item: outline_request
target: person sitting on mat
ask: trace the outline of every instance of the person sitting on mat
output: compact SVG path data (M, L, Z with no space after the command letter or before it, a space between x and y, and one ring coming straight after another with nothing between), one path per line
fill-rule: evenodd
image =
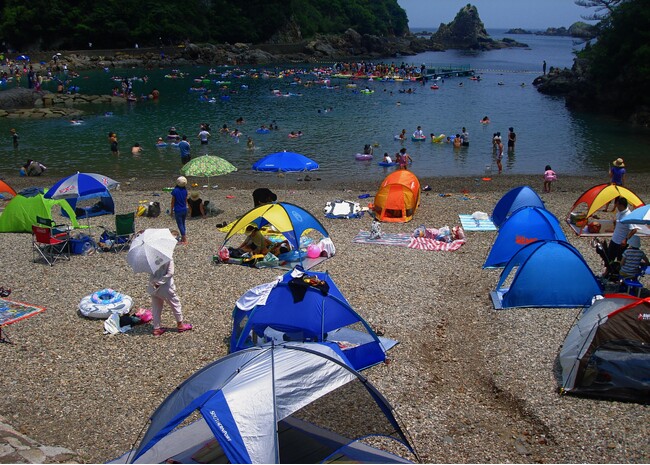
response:
M248 236L239 247L243 251L253 254L258 254L265 255L270 252L274 255L277 255L289 251L288 241L285 240L281 242L277 243L272 242L263 235L258 226L254 224L251 224L246 227L245 231Z

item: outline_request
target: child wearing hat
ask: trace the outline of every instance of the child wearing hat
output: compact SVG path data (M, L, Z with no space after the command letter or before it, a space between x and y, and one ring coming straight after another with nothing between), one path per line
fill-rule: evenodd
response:
M642 268L650 265L648 258L644 252L640 248L640 238L635 234L626 241L628 246L625 250L622 255L621 265L619 274L623 278L629 278L638 276L641 272Z
M187 180L184 176L179 176L176 181L176 187L171 192L171 197L172 195L170 210L176 221L181 237L180 244L187 244L186 229L185 225L188 209L187 201L188 197L188 193L186 188Z

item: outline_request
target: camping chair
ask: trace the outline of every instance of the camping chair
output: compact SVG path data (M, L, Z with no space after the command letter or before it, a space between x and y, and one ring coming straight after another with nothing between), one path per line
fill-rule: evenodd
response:
M620 263L616 260L611 260L607 254L608 244L606 240L601 240L594 237L590 244L596 249L596 253L602 258L605 269L605 273L602 278L610 282L620 282L620 277L619 273L620 269Z
M55 235L52 229L47 227L32 225L33 262L37 262L37 252L51 267L60 257L69 260L69 244L70 236L68 232L59 233Z
M64 224L56 224L52 219L36 216L36 222L40 225L51 229L54 236L62 234L68 234L69 226Z
M100 243L102 242L106 243L106 239L110 240L110 244L108 247L108 251L120 252L126 248L130 247L132 241L135 236L135 212L124 214L119 214L115 215L115 231L109 231L102 227L105 231L105 232L100 239Z

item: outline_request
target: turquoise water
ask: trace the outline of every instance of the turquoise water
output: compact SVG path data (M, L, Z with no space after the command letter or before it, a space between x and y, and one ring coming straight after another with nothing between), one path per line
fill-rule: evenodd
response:
M217 84L206 85L218 99L215 103L200 102L198 93L189 91L197 77L208 72L208 66L180 69L189 75L180 79L165 79L170 69L151 70L133 69L83 72L74 82L85 94L108 94L117 83L111 77L149 77L148 83L134 81L135 94L147 94L153 87L160 89L160 101L146 101L116 106L87 105L82 125L73 125L67 120L0 119L1 175L13 174L28 157L48 165L50 176L66 175L77 170L98 172L120 179L147 176L175 176L181 166L177 148L155 148L156 137L165 136L170 125L189 138L194 156L206 153L225 157L243 173L250 173L252 163L267 153L285 150L303 153L320 163L320 178L381 180L387 172L375 163L385 151L392 155L404 145L414 160L412 169L418 176L479 175L495 167L490 139L497 130L505 137L511 125L519 136L515 152L504 158L504 173L541 174L548 163L560 174L606 174L609 162L622 156L631 171L650 171L645 158L650 136L648 129L638 128L608 118L569 112L562 99L539 94L531 83L540 72L543 59L551 66L570 67L574 45L572 38L520 35L511 37L531 47L470 53L457 51L433 52L398 59L412 64L469 64L481 74L481 82L458 77L439 82L438 91L418 83L356 81L358 89L346 89L347 80L332 80L342 88L335 90L317 86L291 85L291 78L210 78L231 81L229 101L220 100ZM393 140L403 127L409 135L420 124L426 134L454 134L467 127L471 140L469 148L454 149L452 145ZM240 115L247 121L238 127L245 135L238 140L217 133L224 122L232 129ZM201 122L210 122L213 136L208 146L200 146L197 137ZM354 157L368 143L376 144L374 161L358 162ZM107 136L109 131L117 132L121 154L118 159L111 156ZM280 129L265 135L255 133L255 129L274 120ZM14 126L21 137L19 149L13 150L8 130ZM137 142L146 149L139 158L131 156L130 147ZM270 89L301 95L276 98ZM254 139L256 150L247 150L245 138L249 135ZM300 130L305 134L300 139L288 139L287 133ZM367 96L357 91L366 85L376 92ZM492 122L484 126L479 120L487 114ZM412 95L398 92L410 88L416 90ZM489 31L497 38L502 31ZM303 81L315 78L303 75Z

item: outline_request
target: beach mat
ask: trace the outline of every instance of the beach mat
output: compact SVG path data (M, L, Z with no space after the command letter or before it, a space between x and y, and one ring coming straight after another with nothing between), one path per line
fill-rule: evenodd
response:
M414 237L408 233L383 233L379 239L369 239L370 231L360 231L353 239L353 243L372 244L398 246L419 250L436 251L451 251L458 250L466 241L462 239L455 240L451 242L439 241L431 238L423 237Z
M2 329L4 326L12 324L19 321L31 317L46 310L44 307L37 306L25 303L0 298L0 339L5 343L5 339L2 336Z
M458 214L462 226L465 231L497 231L497 228L494 224L491 219L482 219L478 220L474 219L471 214Z

